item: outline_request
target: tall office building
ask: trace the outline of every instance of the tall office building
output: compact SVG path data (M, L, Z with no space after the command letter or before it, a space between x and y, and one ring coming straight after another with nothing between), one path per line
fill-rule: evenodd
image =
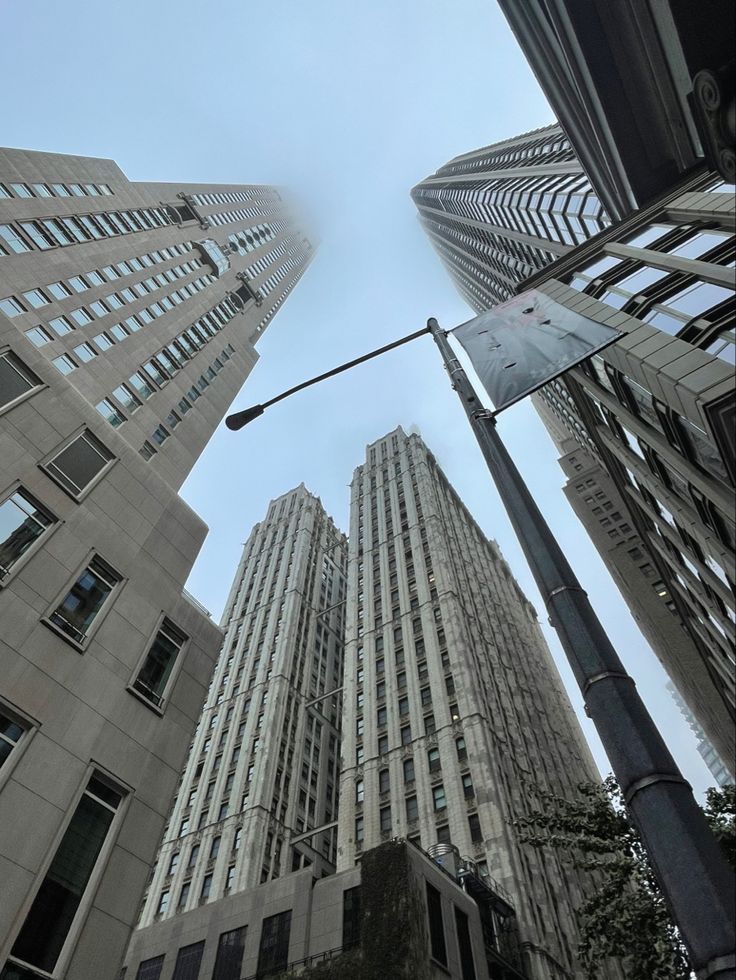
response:
M451 845L508 893L517 913L528 975L539 980L582 975L575 959L577 940L575 913L591 883L559 854L520 844L510 821L536 807L540 789L571 797L580 782L596 779L596 771L533 611L493 541L487 539L455 493L420 437L398 429L371 445L353 478L349 546L342 766L338 836L338 871L352 866L365 851L394 836L404 836L439 855Z
M411 191L423 227L463 297L477 312L509 298L521 281L609 225L608 217L562 129L556 124L455 157Z
M346 541L315 497L302 486L271 502L264 521L255 526L246 542L225 610L223 645L177 796L140 921L141 928L249 888L311 865L317 878L334 871L340 735L339 690L342 685Z
M512 282L503 294L480 287L489 276L488 259L467 241L450 263L443 243L439 250L463 296L477 312L530 287L552 292L561 303L643 339L634 352L629 340L618 342L533 397L536 405L561 450L564 439L586 452L602 471L570 482L567 493L654 650L723 759L734 760L735 662L733 646L734 529L731 498L734 476L734 425L733 366L736 356L733 322L734 186L701 171L648 206L574 247L558 245L556 258ZM607 483L596 488L629 530L601 524L591 509L602 505L586 485L590 480ZM486 212L472 218L478 235L496 235L498 220ZM577 475L590 461L581 455L567 475ZM459 192L445 206L459 210ZM516 204L527 212L533 201L525 198ZM496 239L513 258L509 240ZM595 393L593 405L581 387Z
M258 357L253 345L305 267L311 251L274 188L130 183L113 161L12 150L0 151L0 754L0 976L5 980L63 976L69 980L114 977L126 945L213 669L221 634L204 609L182 590L207 530L176 493Z
M731 182L736 174L733 109L735 25L731 0L711 0L705 6L679 0L639 0L635 3L604 0L498 0L501 7L555 115L560 122L609 214L616 220L647 204L706 164Z
M687 722L697 740L697 750L707 768L715 780L718 786L723 787L734 783L734 779L713 745L707 738L701 726L690 710L674 684L670 681L666 686L675 703Z

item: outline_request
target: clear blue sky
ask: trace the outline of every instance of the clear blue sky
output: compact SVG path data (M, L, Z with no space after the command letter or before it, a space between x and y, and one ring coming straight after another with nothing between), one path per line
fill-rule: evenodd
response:
M274 183L289 186L302 202L313 237L320 241L317 257L259 344L261 359L235 404L244 408L331 366L422 326L432 314L447 328L470 316L419 227L408 190L452 156L554 121L549 108L493 0L373 0L372 4L331 0L250 0L129 0L102 4L91 0L36 0L3 6L5 92L2 142L8 146L113 158L132 180ZM345 530L352 471L363 459L365 445L399 424L417 427L488 536L495 537L543 621L543 606L430 339L424 339L274 408L238 436L220 427L184 488L183 494L211 529L188 586L219 618L244 540L271 498L304 481ZM554 447L529 403L505 412L500 430L575 567L674 753L697 792L714 783L695 751L694 739L663 687L667 680L563 496ZM552 630L545 632L602 770L609 770Z

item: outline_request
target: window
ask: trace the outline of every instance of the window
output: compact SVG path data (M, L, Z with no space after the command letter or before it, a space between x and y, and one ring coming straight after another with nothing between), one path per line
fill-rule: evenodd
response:
M412 822L418 820L419 815L418 808L418 801L416 796L411 796L406 799L406 817L407 821Z
M388 769L383 769L379 771L379 793L384 793L389 791L390 787L390 774Z
M109 399L104 399L96 405L96 409L109 424L114 427L118 427L126 420L124 415L120 411Z
M54 457L44 465L46 470L59 484L77 498L107 467L115 458L89 431L85 430Z
M219 853L221 841L221 836L217 836L213 838L211 843L209 857L208 859L210 862L215 860Z
M471 814L468 818L468 822L471 836L471 840L475 843L479 843L483 841L483 836L480 824L480 820L477 814Z
M383 706L378 708L376 716L376 722L378 727L384 727L387 723L387 708Z
M472 799L475 795L471 775L467 773L462 775L462 780L464 795L466 799Z
M409 745L412 739L411 730L411 725L407 725L400 728L401 745Z
M413 783L415 777L414 762L413 758L404 759L403 766L404 783L408 784Z
M468 756L466 744L464 737L459 737L456 741L456 746L458 761L462 762L467 760Z
M206 902L209 898L211 891L213 876L212 874L208 874L204 877L200 894L200 903Z
M75 361L68 355L64 354L53 359L52 362L62 375L68 375L76 369L77 365Z
M165 953L143 961L139 965L136 975L136 980L159 980L165 957Z
M58 958L67 939L74 926L76 915L82 902L104 846L108 840L115 815L122 801L122 795L94 774L90 779L80 800L12 948L8 972L12 975L12 961L16 959L47 973L54 973Z
M216 958L212 980L237 980L240 976L245 945L246 927L245 926L220 934Z
M26 312L25 309L18 300L13 297L8 297L0 300L0 311L10 318L13 318L20 314Z
M433 713L428 715L424 716L424 721L425 733L428 735L436 733L436 726L435 719Z
M440 826L436 829L438 843L451 843L451 838L450 834L449 825L445 824Z
M186 636L169 619L164 619L157 633L133 684L134 688L159 707L162 704L166 688L178 657L186 640Z
M361 890L360 885L343 891L342 947L345 949L360 942L361 934Z
M127 411L131 414L135 412L140 407L141 402L126 385L120 385L111 393L123 407Z
M25 331L25 336L37 347L41 347L52 341L53 337L45 329L39 325L36 326Z
M378 754L382 755L388 752L389 744L387 735L383 735L378 738Z
M89 343L86 342L75 347L74 352L82 363L87 363L97 356L97 353Z
M89 635L92 626L120 581L120 577L99 557L95 556L81 573L68 593L49 617L49 621L78 643L84 642Z
M0 583L6 577L14 565L55 522L54 518L43 510L24 490L18 489L0 504Z
M137 373L130 377L129 382L130 385L137 395L144 400L150 397L154 394L155 390L153 386L147 378L139 373Z
M389 805L380 809L379 814L380 829L382 833L389 832L391 829L392 824L391 817L391 809Z
M356 804L362 804L364 800L364 781L360 779L356 780L355 787L355 800Z
M441 893L427 882L426 889L431 957L446 967L447 964L447 955L444 931Z
M5 224L0 224L0 252L5 251L10 251L17 254L27 252L31 250L29 246L19 236L12 226Z
M460 957L462 976L462 980L476 980L477 977L475 969L469 928L468 917L455 905L454 912Z
M287 968L292 910L288 910L263 920L259 949L257 971L259 975L282 972Z
M59 336L63 336L73 331L74 327L64 315L50 319L49 324L52 328Z
M205 941L201 941L182 948L178 951L173 974L171 980L198 980L200 967L204 949Z
M157 915L163 915L166 911L168 907L170 899L170 890L165 890L161 893L157 910Z
M447 806L445 793L443 785L433 787L432 792L434 809L436 812L446 809Z
M10 350L0 355L0 410L12 405L25 395L41 385L40 379L18 358Z
M2 711L0 711L0 766L1 768L13 750L20 742L25 730L25 728L7 715Z
M355 841L357 845L363 844L364 836L364 819L362 816L355 819Z

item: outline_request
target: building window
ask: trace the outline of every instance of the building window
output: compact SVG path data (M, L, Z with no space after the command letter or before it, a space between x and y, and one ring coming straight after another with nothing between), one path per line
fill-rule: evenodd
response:
M361 778L355 782L355 800L356 804L362 804L364 800L364 782Z
M471 814L468 818L468 822L471 836L471 840L475 843L479 843L482 842L483 838L480 822L480 820L477 814Z
M133 684L134 688L157 706L161 705L175 665L187 637L165 617L157 633Z
M467 752L466 743L464 737L459 737L456 741L456 746L458 761L462 762L467 760L468 756Z
M438 772L441 768L441 763L439 749L435 747L429 749L427 754L429 767L429 772Z
M378 754L382 755L387 753L389 748L388 737L387 735L383 735L378 738Z
M124 797L94 774L89 781L66 830L56 853L11 950L10 960L6 970L10 976L13 971L12 962L17 960L50 974L55 971L58 958L73 927L90 881L98 865L100 855L109 837L114 817Z
M18 358L10 350L0 354L0 410L4 409L16 404L19 400L42 385L41 380Z
M263 920L259 949L257 971L259 976L284 971L288 964L288 958L292 910L288 910Z
M462 775L462 781L465 799L471 799L475 797L471 774L467 773Z
M441 964L447 967L447 954L444 930L442 907L442 901L440 892L427 882L426 889L429 930L431 956Z
M360 885L343 891L342 949L346 949L360 942L361 934L361 892Z
M425 733L428 735L434 734L436 731L436 724L435 719L433 714L429 714L424 717L424 721Z
M474 963L468 918L456 905L454 911L462 975L462 980L477 980L477 976Z
M418 801L416 796L411 796L406 799L406 818L408 822L412 822L418 820L419 815L418 808Z
M113 427L117 427L126 421L125 417L122 413L112 401L108 399L104 399L96 405L96 409L109 424Z
M14 749L20 742L26 729L21 725L0 710L0 768L2 767Z
M382 833L390 831L392 825L391 814L391 810L390 806L380 808L379 815L380 829Z
M451 844L451 838L449 826L446 824L441 826L437 827L436 831L437 837L437 842L442 843Z
M387 723L387 708L384 706L378 708L376 718L377 727L384 727Z
M241 974L242 961L245 946L246 926L220 934L212 980L238 980Z
M157 915L161 916L165 913L169 905L170 899L170 890L165 890L161 893L157 910Z
M363 843L364 837L364 817L357 817L355 821L355 842L359 845Z
M201 962L205 945L204 940L181 948L178 952L171 980L198 980Z
M384 793L389 791L390 787L390 774L388 769L383 769L379 771L379 793Z
M109 450L86 429L44 465L45 471L76 499L111 465L115 458Z
M444 787L443 784L432 788L433 802L435 812L445 810L447 805Z
M54 518L46 512L23 489L18 489L0 504L0 583L8 575L12 568L29 549L36 544L43 534L56 523Z
M165 957L165 953L161 955L142 961L139 965L136 975L136 980L159 980Z
M81 573L69 591L49 617L49 621L76 642L81 643L88 638L90 631L121 579L103 560L96 555Z
M404 759L403 766L404 781L407 785L414 782L415 778L414 762L413 758Z
M210 898L213 876L212 874L208 874L204 877L200 894L200 903L206 902Z

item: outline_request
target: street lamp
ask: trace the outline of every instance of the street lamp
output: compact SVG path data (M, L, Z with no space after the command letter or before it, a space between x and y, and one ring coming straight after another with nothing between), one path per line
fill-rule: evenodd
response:
M261 415L268 405L427 333L432 334L501 497L582 694L587 714L593 721L674 918L689 949L698 980L736 980L734 922L736 918L733 877L722 852L687 784L595 613L585 593L497 432L494 415L483 407L436 319L430 319L426 328L292 388L265 403L226 418L226 426L236 430Z

